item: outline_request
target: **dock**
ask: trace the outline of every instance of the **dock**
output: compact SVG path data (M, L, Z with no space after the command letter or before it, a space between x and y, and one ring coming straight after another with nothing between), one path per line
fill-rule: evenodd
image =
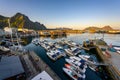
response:
M120 61L119 63L120 59L120 54L119 54L116 52L112 52L108 50L109 47L104 40L101 40L98 39L94 40L90 40L94 43L92 43L93 48L94 46L97 52L96 54L99 56L102 61L102 63L106 64L108 65L104 65L106 70L109 74L110 77L114 80L120 80ZM106 50L108 52L110 56L105 55ZM105 51L103 50L101 49L105 49ZM84 42L83 44L85 44Z
M46 64L40 57L36 55L36 53L32 51L33 52L28 52L22 55L21 56L21 60L24 66L24 68L26 72L27 76L27 80L30 80L38 74L42 72L42 71L46 71L54 80L61 80L58 76L49 66L49 65Z

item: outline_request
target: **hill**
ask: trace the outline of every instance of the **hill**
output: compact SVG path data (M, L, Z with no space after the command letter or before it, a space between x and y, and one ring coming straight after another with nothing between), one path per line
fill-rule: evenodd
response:
M90 31L95 31L104 30L102 31L114 30L112 27L108 26L105 26L101 28L97 27L88 27L83 30L87 31L89 30Z
M22 28L32 29L37 30L43 30L47 28L42 24L41 24L38 22L34 22L29 19L26 15L20 13L16 13L14 16L10 17L5 17L0 15L0 28L3 29L3 28L8 26L8 18L10 18L11 27Z

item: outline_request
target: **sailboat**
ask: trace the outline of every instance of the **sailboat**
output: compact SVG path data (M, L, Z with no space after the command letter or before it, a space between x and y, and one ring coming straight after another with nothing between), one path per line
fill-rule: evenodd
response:
M11 37L11 41L12 45L8 47L13 51L23 51L23 48L21 44L20 46L18 35L16 30L15 35L17 40L16 41L18 42L14 42L13 39L13 34L12 36L13 30L11 29L10 20L9 18L8 21L9 27L11 30L11 35L10 33Z

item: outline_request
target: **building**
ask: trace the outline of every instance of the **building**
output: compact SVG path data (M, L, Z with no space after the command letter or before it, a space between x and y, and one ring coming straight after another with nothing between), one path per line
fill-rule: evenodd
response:
M49 74L45 71L44 71L40 73L31 80L53 80Z
M13 28L5 27L4 30L6 35L9 34L13 34L17 32L17 28Z
M25 78L25 72L21 63L19 56L1 56L0 59L0 80L24 80Z

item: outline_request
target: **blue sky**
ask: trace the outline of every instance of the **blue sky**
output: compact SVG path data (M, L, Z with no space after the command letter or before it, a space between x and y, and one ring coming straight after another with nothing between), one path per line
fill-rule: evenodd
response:
M12 16L18 12L20 12L26 15L33 21L37 21L46 25L46 27L50 28L61 27L69 27L75 29L82 29L89 26L95 26L102 27L106 25L109 25L113 27L114 28L120 29L120 0L0 0L0 15L8 16Z

